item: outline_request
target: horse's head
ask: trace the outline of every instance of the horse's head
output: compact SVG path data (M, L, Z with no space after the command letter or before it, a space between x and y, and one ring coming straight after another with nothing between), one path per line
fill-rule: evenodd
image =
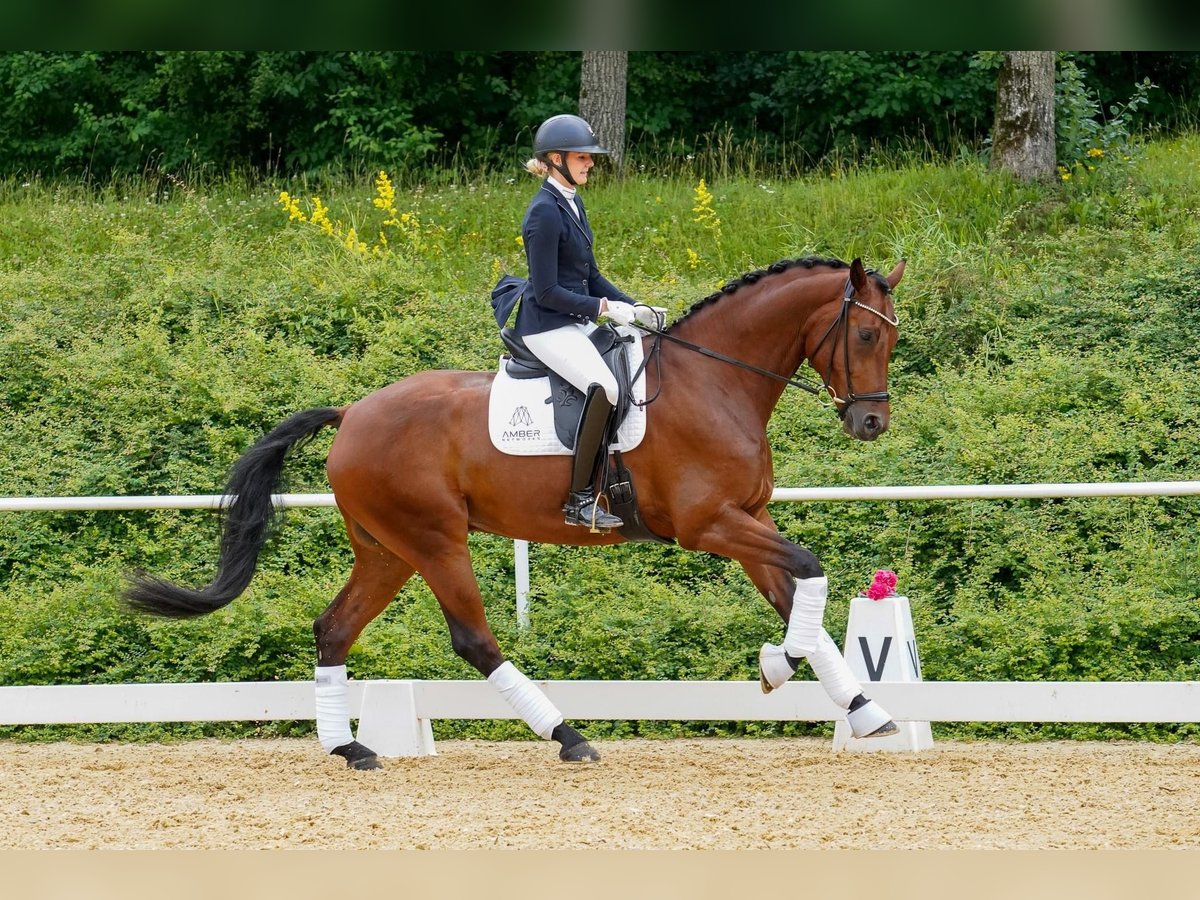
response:
M822 378L837 407L845 432L861 440L873 440L888 428L890 413L887 385L888 364L898 336L896 315L891 293L903 275L906 262L902 259L886 277L865 269L860 258L854 258L843 296L819 309L811 318L805 339L805 352L811 366Z

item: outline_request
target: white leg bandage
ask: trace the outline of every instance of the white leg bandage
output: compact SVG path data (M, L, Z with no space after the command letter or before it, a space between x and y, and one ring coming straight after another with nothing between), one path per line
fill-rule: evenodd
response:
M545 739L550 739L554 728L563 722L563 716L539 688L538 688L509 661L505 662L489 675L487 680L504 698L529 726L535 732Z
M807 655L807 659L830 699L841 708L848 709L851 700L862 691L861 686L849 668L836 644L822 627L816 649Z
M796 579L791 612L783 646L787 653L794 657L808 656L818 645L820 636L823 631L823 620L829 583L824 575L816 578Z
M316 719L319 743L327 752L331 752L338 747L353 742L354 738L350 728L350 715L347 688L348 678L346 665L315 667Z

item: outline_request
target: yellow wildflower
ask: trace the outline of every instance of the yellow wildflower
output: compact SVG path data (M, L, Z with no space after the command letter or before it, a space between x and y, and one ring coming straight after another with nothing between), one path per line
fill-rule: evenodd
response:
M288 192L282 190L277 201L289 215L289 221L297 221L306 222L308 221L295 199L290 196Z
M1100 158L1105 155L1104 150L1100 148L1092 148L1087 151L1087 156L1094 158Z
M328 218L328 208L324 206L319 197L313 197L313 211L311 215L311 224L320 227L325 234L334 235L335 231L333 225Z
M522 235L518 235L515 240L517 245L522 248L524 248L524 243Z
M355 228L351 227L348 232L343 245L348 249L362 254L366 253L368 248L365 243L359 241Z
M376 179L375 186L377 195L372 202L375 207L387 213L394 219L397 213L394 206L395 196L394 188L385 171L381 170Z
M281 192L277 202L289 216L289 220L308 223L335 240L345 249L361 256L387 257L393 253L392 240L399 234L401 240L397 241L395 249L422 252L427 250L426 239L431 238L436 245L445 234L440 226L424 227L414 212L399 213L396 208L396 191L386 171L379 170L374 181L375 195L372 201L374 208L381 211L386 218L377 228L377 237L371 246L361 239L356 228L346 226L340 221L330 220L330 210L319 197L312 197L311 211L307 217L296 200L286 192ZM362 226L366 235L376 225L363 222ZM396 228L396 233L388 234L388 227ZM441 247L433 246L434 252L441 252Z
M700 260L699 255L691 248L686 248L687 256L688 267L693 270L697 268Z
M720 220L712 206L713 196L706 186L704 179L700 179L699 183L694 192L696 203L692 210L695 214L694 221L713 231L719 241L720 235Z

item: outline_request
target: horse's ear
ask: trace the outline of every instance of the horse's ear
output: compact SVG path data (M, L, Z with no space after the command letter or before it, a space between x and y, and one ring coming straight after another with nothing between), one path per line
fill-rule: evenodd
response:
M855 292L861 292L866 288L867 282L867 275L860 257L855 257L850 266L850 281Z
M894 289L901 280L906 266L906 260L903 257L891 272L886 276L886 280L890 288Z

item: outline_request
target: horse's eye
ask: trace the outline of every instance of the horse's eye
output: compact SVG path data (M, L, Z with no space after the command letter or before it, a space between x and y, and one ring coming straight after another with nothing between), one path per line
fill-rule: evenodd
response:
M868 343L874 340L875 336L875 332L868 329L860 329L859 332L860 339L864 342Z

